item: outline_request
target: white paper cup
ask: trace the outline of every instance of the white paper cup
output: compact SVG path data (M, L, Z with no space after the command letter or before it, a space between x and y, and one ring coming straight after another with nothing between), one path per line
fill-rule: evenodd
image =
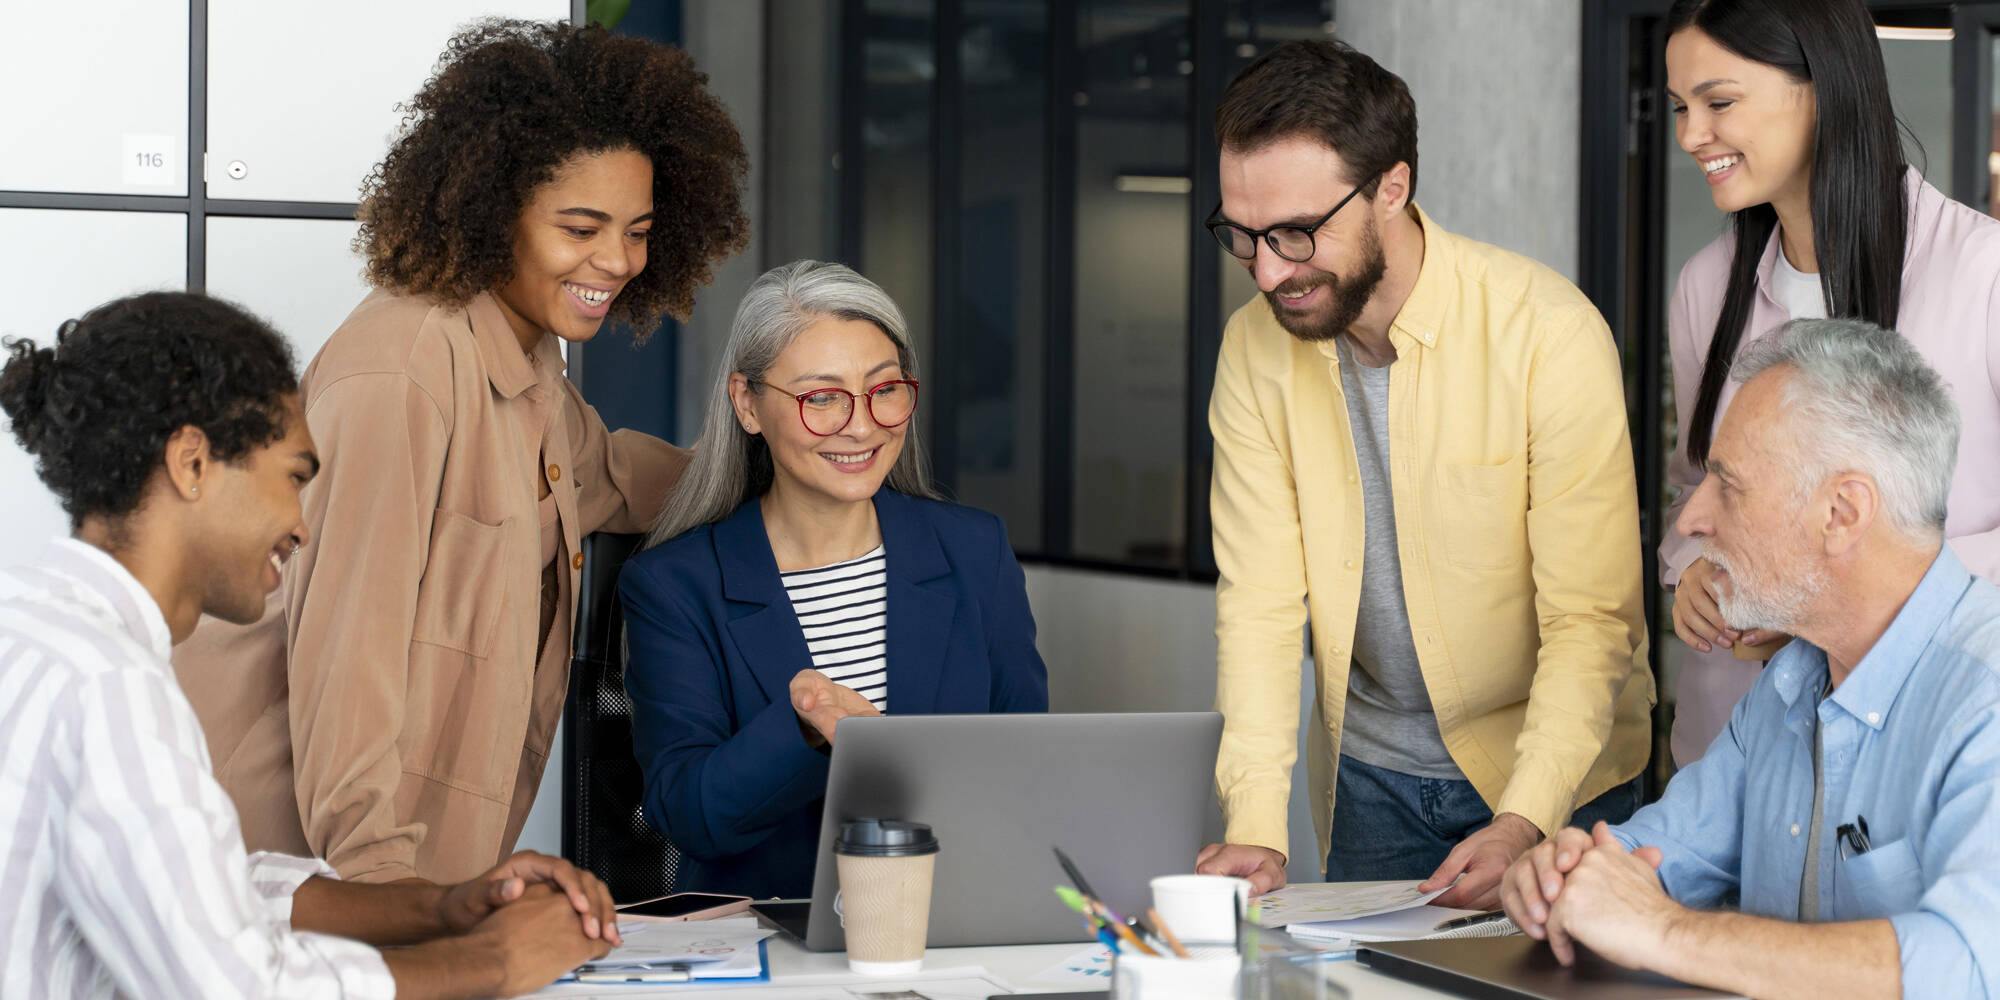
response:
M1191 943L1235 942L1237 935L1237 921L1247 910L1251 884L1245 879L1227 876L1186 874L1155 877L1150 883L1154 905L1163 920L1181 941Z

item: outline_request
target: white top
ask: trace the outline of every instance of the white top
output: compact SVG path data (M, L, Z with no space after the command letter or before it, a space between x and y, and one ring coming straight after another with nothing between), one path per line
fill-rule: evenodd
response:
M1802 273L1791 265L1780 247L1772 273L1771 293L1792 319L1819 319L1827 317L1826 299L1820 283L1820 275Z
M65 538L52 544L39 564L11 567L0 578L0 796L0 865L0 997L71 998L392 997L395 983L377 950L345 938L294 931L290 925L292 894L310 875L335 876L323 862L269 853L247 855L235 810L213 773L203 732L169 665L170 633L157 603L124 567L94 546Z
M877 710L887 713L888 695L886 652L886 564L884 547L879 545L861 557L823 567L780 574L808 644L813 668L868 698Z

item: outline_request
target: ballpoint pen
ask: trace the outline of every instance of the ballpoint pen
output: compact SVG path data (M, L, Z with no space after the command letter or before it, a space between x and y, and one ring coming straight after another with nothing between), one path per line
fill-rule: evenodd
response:
M1507 919L1506 911L1491 911L1483 913L1474 914L1447 920L1439 923L1433 929L1433 933L1442 932L1472 926L1496 922Z

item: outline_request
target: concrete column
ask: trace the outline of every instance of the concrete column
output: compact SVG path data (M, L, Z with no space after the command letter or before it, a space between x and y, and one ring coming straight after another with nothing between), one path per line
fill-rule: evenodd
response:
M1534 257L1573 280L1577 275L1580 105L1580 42L1582 13L1579 0L1342 0L1337 9L1337 36L1372 57L1408 82L1419 118L1419 171L1416 198L1433 219L1449 230Z

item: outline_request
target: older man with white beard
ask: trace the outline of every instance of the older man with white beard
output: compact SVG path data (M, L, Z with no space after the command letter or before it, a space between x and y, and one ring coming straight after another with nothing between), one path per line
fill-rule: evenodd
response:
M1798 639L1774 658L1704 757L1678 774L1662 798L1619 826L1564 830L1518 859L1503 879L1502 903L1512 918L1568 964L1579 943L1625 965L1755 997L2000 997L2000 588L1971 576L1941 540L1958 436L1958 417L1939 377L1901 336L1857 320L1798 320L1745 352L1732 375L1744 385L1715 436L1706 475L1679 521L1729 579L1719 608L1731 626L1787 632Z

